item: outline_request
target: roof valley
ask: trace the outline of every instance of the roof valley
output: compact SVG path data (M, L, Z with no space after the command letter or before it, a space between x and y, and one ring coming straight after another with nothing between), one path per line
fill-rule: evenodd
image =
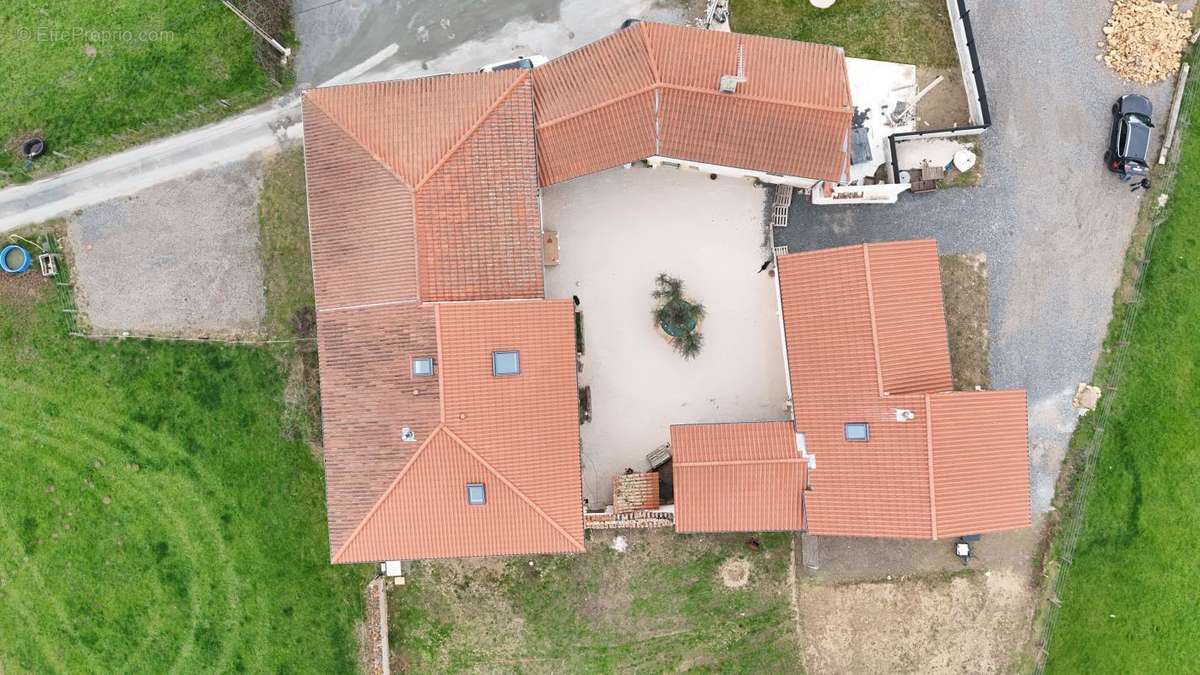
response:
M521 85L530 80L530 74L522 73L520 77L516 78L490 105L486 111L459 137L451 147L418 181L413 187L414 194L420 190L438 171L444 165L473 137L475 133L492 115Z

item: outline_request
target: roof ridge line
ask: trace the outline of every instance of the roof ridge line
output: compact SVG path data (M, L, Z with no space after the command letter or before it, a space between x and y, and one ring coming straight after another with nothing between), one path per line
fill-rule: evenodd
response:
M435 304L433 308L434 316L434 326L436 350L436 357L437 361L435 365L439 389L438 393L439 413L439 419L440 425L445 425L446 415L445 402L446 396L444 395L445 389L444 385L443 350L441 311L440 305Z
M937 540L937 521L933 458L933 442L931 402L931 394L924 394L927 455L930 510L931 524L931 539Z
M879 345L877 322L875 307L872 277L869 250L869 244L863 243L862 247L865 277L866 281L869 316L878 390L880 397L885 397Z
M565 122L601 109L624 101L630 98L652 91L661 86L661 82L655 81L636 90L631 91L614 98L608 99L578 111L558 117L543 123L535 123L535 130L539 131L546 128Z
M382 506L384 500L388 497L414 464L416 460L430 444L432 439L436 437L439 431L445 430L445 424L439 424L427 437L426 439L409 458L396 477L388 486L377 500L363 517L358 524L331 558L331 563L336 563L351 543L355 540L367 523Z
M661 83L662 79L658 67L654 50L650 38L648 24L641 23L636 26L642 38L642 42L646 49L649 64L653 75L656 82Z
M753 101L763 103L781 105L793 108L803 108L820 112L852 114L852 106L841 107L788 101L761 96L740 94L726 94L715 89L711 90L685 85L663 82L660 86L681 91L719 96L730 96L739 100Z
M567 532L556 522L539 506L528 497L514 484L496 469L493 465L480 455L447 426L443 423L442 428L446 434L463 448L469 454L478 461L490 472L557 531L570 542L574 544L580 549L586 549L585 545Z
M387 306L404 305L417 305L422 304L419 298L408 300L391 300L368 303L364 303L345 305L336 305L329 307L316 307L317 313L365 309Z
M413 192L414 202L416 188L390 166L380 157L373 152L353 133L340 122L337 117L320 104L317 99L310 95L305 95L305 99L310 101L328 120L349 138L354 141L355 145L382 166L385 170ZM369 85L378 83L365 83ZM302 112L303 118L303 105Z
M488 108L433 166L423 175L413 187L414 197L423 185L470 139L484 122L486 122L499 106L507 100L511 94L518 86L531 78L530 72L524 72L511 83Z
M676 467L697 467L720 466L736 466L741 465L764 464L805 463L807 461L800 457L793 458L780 458L758 459L734 460L701 461L691 462L681 462L673 464Z

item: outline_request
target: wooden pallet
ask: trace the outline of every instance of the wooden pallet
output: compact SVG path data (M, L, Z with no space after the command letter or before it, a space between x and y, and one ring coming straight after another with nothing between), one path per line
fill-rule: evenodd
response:
M771 224L775 227L787 227L788 221L788 214L794 191L794 187L787 185L776 185L771 217Z

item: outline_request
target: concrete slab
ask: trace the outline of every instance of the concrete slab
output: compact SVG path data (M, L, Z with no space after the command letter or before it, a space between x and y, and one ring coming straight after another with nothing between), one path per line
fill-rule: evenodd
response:
M547 297L580 299L586 351L579 384L591 387L593 419L581 427L585 496L593 507L611 503L611 478L628 467L645 470L645 454L669 440L670 423L754 421L788 419L785 368L773 278L758 268L770 257L762 221L767 191L739 178L709 179L708 175L666 167L614 169L546 189L543 194L544 227L559 233L561 263L546 272ZM685 362L657 332L651 318L654 277L664 271L683 280L687 294L705 304L708 314L701 327L705 342L699 357Z

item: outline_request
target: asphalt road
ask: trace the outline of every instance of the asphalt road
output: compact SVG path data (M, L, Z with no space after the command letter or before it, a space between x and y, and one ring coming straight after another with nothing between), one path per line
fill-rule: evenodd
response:
M776 240L795 251L872 241L935 237L943 252L985 252L988 260L990 291L990 366L994 387L1025 387L1030 397L1030 433L1033 446L1033 503L1036 513L1049 508L1065 447L1076 420L1070 401L1077 383L1088 381L1101 348L1123 259L1143 192L1135 193L1102 166L1102 158L1110 123L1110 105L1118 95L1135 91L1153 100L1158 121L1165 121L1172 85L1145 87L1122 81L1095 59L1110 5L1105 2L1044 3L1040 0L972 1L974 27L994 124L982 140L984 179L982 187L949 189L921 195L904 194L895 206L814 206L795 200L787 230L776 230Z
M470 71L517 54L539 53L552 58L614 31L626 17L641 17L679 24L692 18L697 0L488 0L295 0L296 28L301 46L297 54L298 90L312 86L416 77L440 73ZM270 153L302 136L297 92L232 118L90 162L34 182L0 190L0 233L43 221L189 175L244 161L258 153Z

